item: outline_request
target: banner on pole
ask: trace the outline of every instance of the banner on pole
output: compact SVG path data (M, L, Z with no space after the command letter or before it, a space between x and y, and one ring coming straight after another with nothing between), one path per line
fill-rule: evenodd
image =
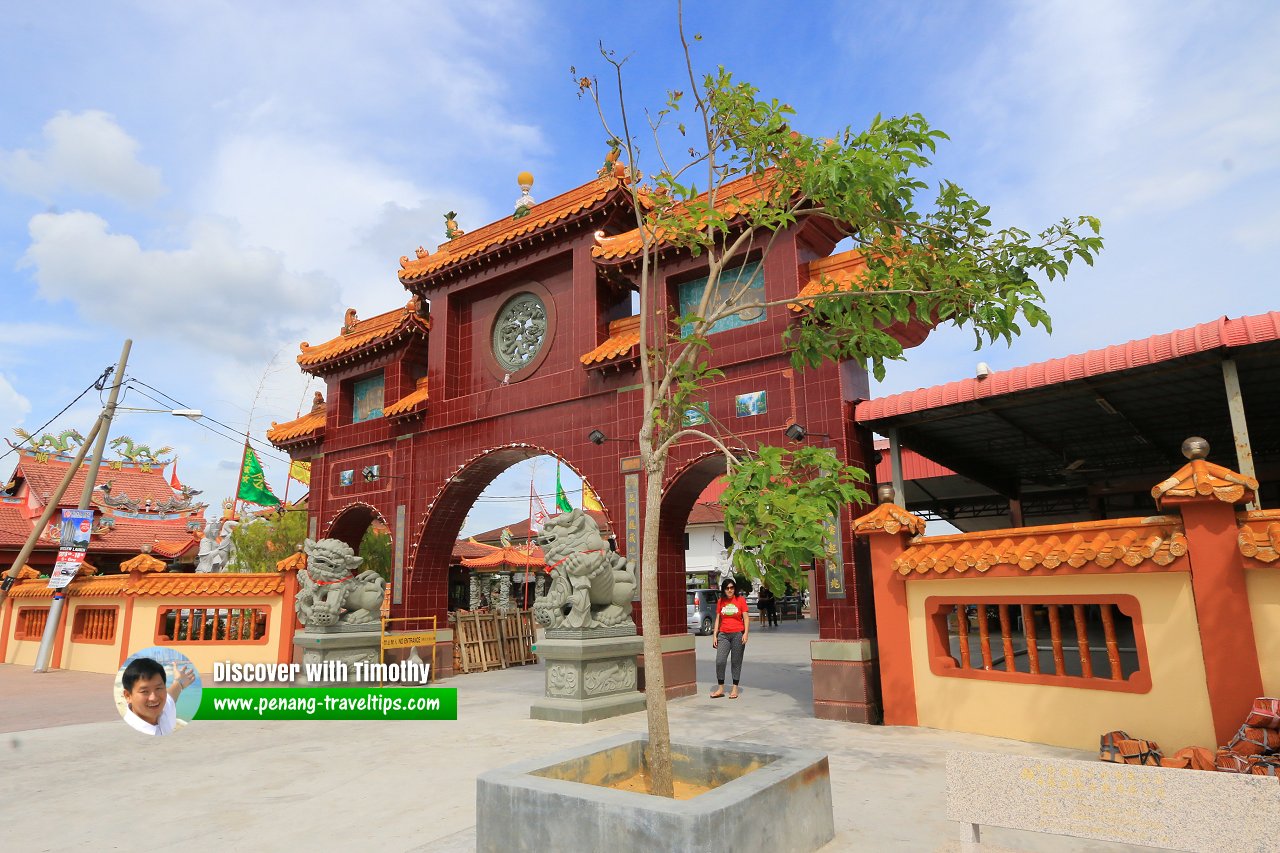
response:
M48 588L55 589L63 589L72 581L84 562L86 552L82 550L61 549L50 576Z
M87 550L92 531L92 523L95 511L91 509L62 509L61 514L60 539L59 544L61 549L74 549L82 551Z

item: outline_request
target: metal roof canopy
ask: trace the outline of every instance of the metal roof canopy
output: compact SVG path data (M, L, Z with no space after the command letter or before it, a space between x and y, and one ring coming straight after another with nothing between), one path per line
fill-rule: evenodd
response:
M1262 504L1275 506L1280 496L1280 311L1232 320L1225 318L1189 329L992 374L859 403L855 416L859 422L961 475L912 482L905 488L907 508L937 515L969 530L1008 525L1012 513L1009 502L1018 500L1023 516L1043 523L1155 512L1149 489L1185 463L1179 449L1183 440L1195 434L1210 441L1211 461L1241 471L1229 404L1227 375L1234 364Z

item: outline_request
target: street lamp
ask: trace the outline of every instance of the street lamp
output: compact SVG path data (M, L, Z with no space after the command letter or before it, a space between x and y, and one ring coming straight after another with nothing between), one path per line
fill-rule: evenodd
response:
M184 417L194 421L203 417L202 411L197 409L158 409L136 408L117 406L115 411L136 412L168 414L179 417Z

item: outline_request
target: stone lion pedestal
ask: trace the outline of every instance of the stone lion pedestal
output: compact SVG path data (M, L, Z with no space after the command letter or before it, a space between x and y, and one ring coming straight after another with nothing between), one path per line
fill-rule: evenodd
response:
M306 539L302 549L306 562L299 574L299 590L295 599L295 611L304 628L294 634L293 642L303 666L303 683L313 686L353 685L361 682L356 679L355 663L376 664L380 661L381 635L380 610L384 599L385 583L373 570L356 573L363 561L347 543L334 539L314 540Z
M363 686L369 682L356 680L354 663L377 664L380 658L381 633L378 625L323 628L309 627L295 632L293 642L296 651L295 660L304 664L298 686ZM318 672L320 676L317 680L308 678L308 671ZM316 670L309 670L313 667L320 667Z
M616 629L618 635L609 637L610 629L570 629L548 630L544 639L537 644L537 653L546 662L545 695L531 706L531 718L560 722L583 723L645 710L645 696L637 691L637 671L636 658L642 651L643 639L636 635L634 626Z

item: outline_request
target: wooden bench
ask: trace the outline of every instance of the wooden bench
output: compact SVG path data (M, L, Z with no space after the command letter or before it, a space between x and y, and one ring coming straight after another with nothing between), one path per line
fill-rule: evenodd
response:
M981 842L980 826L990 826L1187 851L1274 851L1280 843L1280 781L1274 777L973 752L949 752L946 761L946 806L948 819L971 825L962 849L977 849Z

